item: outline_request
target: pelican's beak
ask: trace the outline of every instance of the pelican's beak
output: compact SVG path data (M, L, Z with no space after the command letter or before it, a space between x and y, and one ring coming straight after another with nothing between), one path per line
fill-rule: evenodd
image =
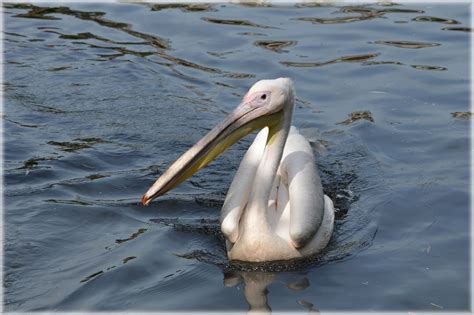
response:
M266 127L271 127L278 123L282 116L282 111L273 112L264 106L260 107L253 107L243 102L225 120L218 125L173 163L162 175L145 194L142 198L142 203L147 206L152 200L165 193L177 186L192 175L204 167L237 141L254 131Z

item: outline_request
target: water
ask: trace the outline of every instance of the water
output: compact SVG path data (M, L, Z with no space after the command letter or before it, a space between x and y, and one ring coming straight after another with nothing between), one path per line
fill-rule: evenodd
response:
M469 58L470 17L468 4L340 5L335 4L271 6L235 4L154 5L142 3L84 4L4 4L4 209L4 306L7 311L57 310L134 311L224 310L245 311L251 309L280 311L387 310L385 311L469 310L469 113ZM297 97L293 122L318 150L323 142L328 152L317 157L326 192L335 201L337 209L336 229L328 249L319 257L306 262L264 266L232 265L227 262L216 223L228 186L251 137L241 141L203 171L147 208L139 203L140 197L170 163L230 112L255 80L288 76L295 81Z

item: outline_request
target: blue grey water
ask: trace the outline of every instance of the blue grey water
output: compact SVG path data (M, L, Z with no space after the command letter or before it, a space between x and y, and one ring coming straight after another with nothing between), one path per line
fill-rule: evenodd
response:
M6 311L157 311L214 310L333 311L337 310L434 311L470 310L469 158L470 120L470 4L317 4L266 5L232 4L156 5L144 3L101 4L97 3L15 4L4 5L4 111L4 306ZM337 212L336 228L328 249L314 260L273 266L231 265L226 259L216 222L228 187L241 158L253 137L245 138L198 174L148 207L139 204L142 195L167 166L230 112L254 81L284 76L294 79L297 97L293 124L312 142L326 192L335 201Z

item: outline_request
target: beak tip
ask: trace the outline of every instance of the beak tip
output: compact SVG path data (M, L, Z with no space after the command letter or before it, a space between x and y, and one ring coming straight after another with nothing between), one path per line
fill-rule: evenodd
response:
M146 206L150 203L150 199L145 195L147 194L143 195L142 199L141 200L142 204Z

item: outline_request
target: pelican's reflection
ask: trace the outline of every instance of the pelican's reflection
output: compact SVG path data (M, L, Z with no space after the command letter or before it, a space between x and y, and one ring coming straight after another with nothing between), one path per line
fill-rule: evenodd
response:
M267 287L276 280L277 274L268 272L255 272L233 271L224 274L224 285L227 287L234 287L242 283L244 286L244 294L249 306L249 313L271 314L272 310L268 302L268 297L269 291ZM287 287L292 290L301 291L310 286L309 281L305 276L303 278L287 284ZM319 314L318 310L314 308L312 303L302 300L297 300L298 304L308 309L310 314Z

